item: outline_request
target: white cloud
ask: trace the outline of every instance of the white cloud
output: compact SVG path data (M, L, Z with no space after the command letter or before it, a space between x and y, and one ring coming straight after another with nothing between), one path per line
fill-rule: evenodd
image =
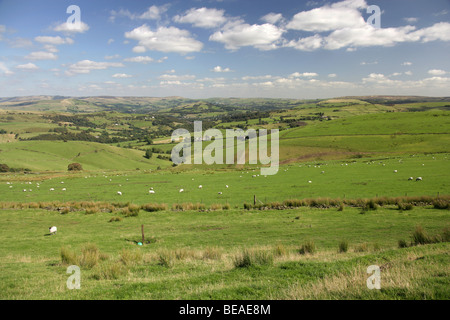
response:
M321 32L347 28L358 28L363 27L366 23L359 10L360 9L367 8L367 3L363 0L347 0L341 2L335 3L330 6L328 5L310 10L297 13L290 22L285 26L289 29L300 30L314 32Z
M58 56L51 52L38 51L36 52L32 52L28 55L24 57L27 59L32 60L54 60L58 59Z
M223 30L215 32L214 34L210 36L209 40L224 43L226 48L232 50L236 50L244 46L251 46L263 50L275 49L277 47L277 43L280 39L284 31L284 30L274 25L268 23L260 25L255 24L251 25L244 23L241 21L237 23L233 23L227 26L225 26Z
M405 66L411 66L412 64L412 62L411 62L405 61L407 62L404 62L400 65Z
M26 63L28 64L17 65L15 68L23 70L36 70L40 68L35 65L36 64L30 63Z
M215 67L210 71L212 71L218 73L230 72L233 71L229 68L222 68L221 66L217 66Z
M187 11L182 15L177 15L172 19L178 23L190 23L196 27L205 28L214 28L220 26L228 20L224 16L224 10L220 10L212 8L211 9L203 7L198 9L194 8Z
M316 35L304 38L302 38L298 40L292 40L284 44L285 47L292 47L298 50L305 51L313 51L318 49L322 47L323 45L323 39L320 35L316 34Z
M0 62L0 73L3 73L5 75L11 75L15 73L11 71L10 71L3 62Z
M117 59L121 57L119 54L114 54L116 55L106 56L104 57L106 60Z
M111 39L108 39L107 43L108 45L111 44L115 41L113 38L109 38Z
M114 78L129 78L133 76L128 74L122 73L117 73L111 76Z
M443 75L447 73L446 71L438 69L431 69L433 70L429 70L428 73L428 74L436 76Z
M319 75L316 73L312 72L298 73L300 72L295 72L291 74L290 77L295 77L293 78L302 77L316 77Z
M187 30L183 30L173 27L159 27L156 31L152 31L146 24L125 33L125 37L129 39L137 40L139 45L151 50L166 52L175 52L183 54L200 51L204 45L199 41L195 40Z
M147 49L143 46L137 46L133 47L132 51L135 53L143 53L147 51Z
M433 26L415 31L412 35L414 37L421 38L419 39L423 42L427 42L440 40L441 41L450 41L450 23L446 22L441 22L433 25Z
M89 30L90 27L85 23L81 21L79 22L79 26L74 26L74 24L69 23L65 22L60 24L53 28L54 31L68 33L83 33Z
M182 81L189 80L193 80L197 77L194 75L182 75L168 74L164 74L162 75L158 78L162 80L173 81Z
M128 58L124 59L124 61L129 62L146 63L144 64L155 61L154 60L154 59L148 56L135 56L137 57Z
M329 79L330 78L334 78L337 77L337 74L331 73L332 74L328 74Z
M411 71L407 71L403 73L406 75L411 76L413 73Z
M34 40L40 43L42 43L54 45L68 44L72 44L75 42L70 38L65 38L65 39L59 36L38 36L34 38Z
M278 22L283 20L283 18L282 14L278 13L270 13L268 14L267 14L260 19L263 21L271 24L275 24Z
M161 19L161 15L165 13L168 9L169 5L158 6L152 5L147 9L144 13L140 14L131 13L129 10L125 9L120 9L119 11L111 10L109 20L113 22L114 22L117 17L126 17L132 20L139 20L137 19L146 20L159 20Z
M418 21L418 18L414 17L406 17L408 18L403 18L403 20L409 23L414 23Z
M121 63L105 62L97 62L89 60L83 60L71 65L70 64L68 71L66 71L66 75L70 76L76 74L87 74L91 72L93 70L99 70L106 69L112 67L121 67L125 66Z

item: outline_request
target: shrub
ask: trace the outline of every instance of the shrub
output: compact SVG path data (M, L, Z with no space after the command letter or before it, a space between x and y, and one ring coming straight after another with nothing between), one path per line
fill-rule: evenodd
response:
M119 222L123 220L122 218L118 216L116 216L112 217L109 221L110 222Z
M145 204L141 206L142 209L148 212L164 211L169 209L167 204L158 204L148 203L150 204Z
M339 206L338 211L343 211L345 207L344 203L341 202Z
M0 164L0 172L4 173L5 172L9 172L10 170L9 166L5 164Z
M68 171L82 171L83 169L81 165L82 164L76 163L72 163L68 165Z
M312 241L308 241L304 243L299 250L299 253L303 255L304 254L314 254L316 250L315 245L316 244Z
M410 203L404 203L398 202L400 203L397 203L398 210L402 211L411 210L415 207Z
M428 244L433 242L432 240L427 234L423 228L420 225L416 227L416 228L412 235L412 243L415 245L421 245Z
M404 240L402 239L398 241L398 247L401 248L407 248L408 246L407 242Z
M450 201L442 199L437 199L433 201L433 207L436 209L450 209Z
M77 265L78 263L77 254L68 247L64 246L60 249L61 260L63 264L70 265Z
M159 262L158 264L164 267L168 268L172 268L174 264L175 258L175 256L173 252L167 250L163 250L159 255Z
M236 268L247 268L252 266L269 265L273 263L273 255L269 252L262 250L252 250L244 249L241 253L235 256L233 260L233 263Z
M339 253L344 253L348 251L348 241L344 240L342 240L339 244Z

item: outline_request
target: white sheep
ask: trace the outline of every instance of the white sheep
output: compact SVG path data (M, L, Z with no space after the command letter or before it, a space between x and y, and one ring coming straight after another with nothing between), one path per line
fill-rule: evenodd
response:
M399 171L395 170L394 169L394 173L397 173Z
M408 180L413 180L413 177L409 177Z
M62 191L66 191L66 188L62 188Z
M222 192L218 192L219 195L222 195Z
M57 230L57 227L55 226L51 226L53 227L49 227L49 233L52 235L56 234Z
M198 185L200 186L197 188L202 189L202 185Z
M154 194L156 192L153 190L149 190L150 195L151 194Z
M54 188L50 188L50 191L54 191Z
M117 194L121 196L122 196L122 192L118 191Z
M416 181L422 181L422 177L418 177L417 176Z
M179 191L180 193L184 192L184 189L180 189Z
M229 188L228 184L227 186L226 184L226 188Z

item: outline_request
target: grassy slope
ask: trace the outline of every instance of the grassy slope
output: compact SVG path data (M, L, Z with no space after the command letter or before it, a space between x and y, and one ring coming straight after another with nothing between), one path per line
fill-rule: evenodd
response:
M224 212L141 213L138 217L126 218L121 222L107 223L113 214L100 213L91 215L72 213L66 215L38 210L0 210L0 268L0 298L5 299L262 299L341 298L364 299L449 299L448 243L396 250L398 239L408 240L416 225L422 225L431 236L449 226L448 211L423 208L402 212L386 208L361 215L357 209L346 208L343 212L304 208L299 210L255 212L235 210ZM66 272L67 265L61 264L60 252L61 246L70 246L76 253L87 242L96 244L101 252L108 254L108 259L93 268L82 267L82 290L67 290L65 286L68 276ZM272 254L277 245L281 246L282 254L274 255L274 264L238 269L234 268L233 259L239 255L242 248L258 248ZM368 290L365 285L367 266L376 264L382 267L382 290ZM156 243L137 248L134 242L140 240L140 225L145 224L147 238L155 237ZM313 255L298 255L298 248L307 240L314 240L317 252ZM110 274L108 266L122 267L125 271L112 280L95 280L103 272ZM159 255L178 252L179 258L172 257L173 267L169 268L160 265ZM130 253L138 251L138 257L125 266L119 255L124 248ZM338 243L344 239L349 242L348 253L337 253ZM56 236L46 236L49 225L57 225L59 230ZM219 257L206 259L204 253L215 247ZM367 243L367 249L355 253L356 247ZM21 229L21 238L15 237L17 229Z
M66 171L69 163L76 162L80 163L85 170L132 170L137 168L144 169L156 169L157 166L168 166L169 162L156 159L147 160L143 158L144 152L130 149L125 149L98 143L70 141L66 142L58 141L24 141L11 144L4 144L0 145L0 163L6 163L11 167L28 168L34 171L52 170L53 171Z

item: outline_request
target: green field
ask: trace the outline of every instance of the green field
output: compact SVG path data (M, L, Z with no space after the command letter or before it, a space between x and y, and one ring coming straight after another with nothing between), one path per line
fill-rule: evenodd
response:
M447 98L392 97L352 97L326 100L248 99L118 98L113 97L71 98L36 97L32 99L0 99L0 163L12 169L0 175L0 299L383 299L446 300L450 298L449 284L450 114ZM190 128L193 119L203 120L212 128L280 128L280 166L277 175L262 176L259 165L172 165L167 153L174 147L169 132L179 127ZM81 267L81 290L69 290L66 286L68 265ZM369 290L366 285L370 264L381 267L381 290ZM70 163L81 163L83 171L67 172ZM139 245L142 224L146 233L144 245ZM154 148L151 159L144 158L145 150ZM49 226L58 226L57 234L49 235ZM61 135L62 139L53 141L50 135ZM210 143L202 142L203 149Z

